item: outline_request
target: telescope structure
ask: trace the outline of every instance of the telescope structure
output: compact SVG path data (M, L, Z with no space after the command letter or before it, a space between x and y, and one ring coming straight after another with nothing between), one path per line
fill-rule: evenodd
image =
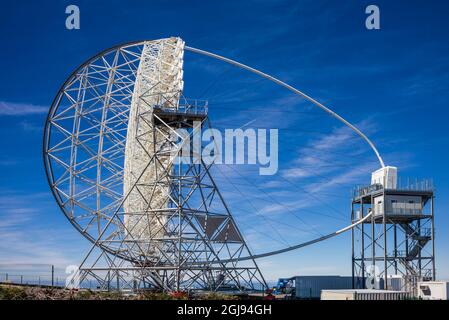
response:
M59 206L72 225L92 243L77 272L70 277L70 285L79 286L89 279L96 279L99 289L128 289L151 288L167 291L190 290L194 289L217 291L225 290L240 291L262 290L267 286L255 259L271 256L298 249L331 238L355 228L360 228L373 219L373 212L365 213L346 227L303 243L289 245L280 249L254 254L249 248L222 195L211 173L213 161L205 163L202 156L207 147L202 145L202 139L191 141L195 133L211 126L207 101L191 100L184 96L183 67L185 50L216 59L260 76L305 99L352 130L369 145L384 170L385 165L379 152L367 136L351 123L313 98L278 79L242 63L202 50L186 46L180 38L173 37L159 40L130 42L105 50L87 61L74 71L61 87L50 109L45 126L43 156L49 185Z
M204 162L200 156L203 150L201 143L188 148L195 132L209 126L207 101L187 100L183 95L183 66L184 42L178 37L115 47L94 57L75 71L60 91L50 112L46 132L46 166L53 192L59 204L68 218L93 244L80 266L76 280L78 284L93 278L99 283L100 289L152 288L167 291L194 289L217 291L223 290L246 291L265 289L266 284L255 260L222 262L252 255L210 172L212 164Z

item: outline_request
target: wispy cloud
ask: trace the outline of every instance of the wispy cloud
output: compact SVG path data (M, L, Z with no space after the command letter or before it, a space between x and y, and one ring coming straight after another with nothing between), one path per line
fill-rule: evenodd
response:
M51 238L55 236L55 230L44 229L23 230L3 230L6 228L2 228L0 235L0 248L2 255L0 258L0 264L51 264L65 266L72 264L77 261L69 258L65 253L66 252L63 248L64 239L62 237L57 241Z
M26 120L21 122L20 121L20 125L24 131L31 132L42 132L43 129L42 124L38 125Z
M240 98L232 93L233 98L229 97L221 103L228 103L233 99L242 106L241 110L229 109L231 112L213 121L214 126L232 128L248 126L250 121L251 126L257 128L290 128L297 123L299 116L305 119L314 116L314 113L309 110L310 109L305 100L295 95L290 95L272 98L260 99L261 95L246 88L241 90L242 93L251 95L251 98L260 97L256 100L247 102L243 101L239 102ZM226 110L226 106L219 106ZM306 111L309 113L297 113ZM265 110L268 116L264 115Z
M370 173L376 168L373 164L369 163L368 164L364 163L344 171L335 175L331 177L325 181L315 182L317 183L312 183L307 187L308 191L312 193L316 193L324 190L332 188L339 185L355 184L360 181L361 178L369 177Z
M313 139L298 150L296 159L293 160L290 168L282 171L281 175L286 178L297 179L311 178L334 173L338 171L341 175L341 170L345 170L352 165L347 165L343 162L350 160L350 158L362 154L368 150L364 145L360 144L360 140L350 128L343 126L333 129L330 133L321 135ZM364 131L371 130L365 121L357 125Z
M0 259L0 264L52 264L64 266L74 262L68 255L69 252L73 253L73 247L67 245L67 243L74 241L73 237L76 233L56 228L49 222L55 220L46 216L50 210L48 208L52 207L51 196L47 193L17 193L7 192L0 195L0 252L2 252Z
M308 199L302 198L302 199L291 201L284 201L277 203L270 203L270 204L263 207L259 212L261 214L267 215L268 214L278 214L287 212L293 210L297 210L302 208L306 208L310 206L310 202Z
M27 115L42 114L48 112L48 106L42 106L25 103L14 103L10 102L0 101L0 116L22 116Z
M5 214L2 214L2 218L0 222L0 230L5 228L16 227L21 225L32 220L35 210L31 208L3 208L6 206L0 205L0 208L5 209Z
M20 161L13 159L1 158L0 161L0 166L12 166L16 165L21 162Z

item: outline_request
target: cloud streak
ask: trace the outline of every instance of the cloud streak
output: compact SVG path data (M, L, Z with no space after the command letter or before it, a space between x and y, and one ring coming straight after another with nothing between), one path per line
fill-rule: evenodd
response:
M364 146L360 144L360 139L354 134L350 128L346 127L338 127L328 134L316 138L310 141L303 147L299 149L297 158L293 160L291 168L283 170L281 174L284 178L295 179L301 179L317 177L330 174L332 176L337 173L340 173L344 167L351 167L350 163L347 165L340 159L349 160L352 156L356 156L362 154L368 150ZM357 126L365 130L366 125L362 123Z
M49 111L47 106L42 106L24 103L14 103L10 102L0 101L0 116L22 116L39 114L43 114Z
M9 264L53 264L63 266L73 263L72 257L76 250L72 247L66 245L74 241L73 237L76 233L56 228L43 219L45 213L49 213L48 209L51 199L47 193L35 193L31 194L13 193L9 192L0 196L0 252L2 252L0 259L0 265Z

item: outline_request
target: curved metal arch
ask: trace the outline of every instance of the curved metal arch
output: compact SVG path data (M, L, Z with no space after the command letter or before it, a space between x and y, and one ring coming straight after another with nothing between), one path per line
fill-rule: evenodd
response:
M273 82L283 87L304 98L334 117L347 126L353 130L359 136L366 141L375 154L383 169L385 166L384 162L377 149L371 140L362 132L358 128L330 109L308 95L286 83L276 78L256 69L231 59L206 51L199 49L187 46L185 46L185 49L192 52L211 57L228 63L256 74Z
M132 41L116 45L101 51L95 55L89 58L80 64L71 72L69 76L59 88L58 92L53 100L45 121L42 144L43 147L42 152L43 160L47 181L54 198L64 215L74 228L93 244L97 245L107 252L121 258L133 262L127 256L122 254L118 251L114 250L107 246L98 243L98 240L79 226L69 214L64 207L62 198L60 193L53 187L55 180L52 164L50 160L48 151L51 144L51 134L52 126L50 121L57 111L65 88L75 78L77 73L97 59L117 50L133 46L142 45L146 40L142 40L140 41ZM113 215L107 223L107 226L113 222ZM106 230L105 228L98 237L101 237Z
M223 61L227 63L251 72L271 81L279 85L304 98L338 120L351 129L367 143L375 154L382 168L386 167L385 166L384 162L379 152L374 144L362 131L345 119L330 109L308 95L286 83L261 71L231 59L203 50L187 46L184 49L189 51ZM236 259L231 259L223 261L224 263L238 261L256 259L272 256L299 249L331 238L352 229L372 216L372 212L357 222L337 231L321 237L305 242L285 248L256 255L253 255Z
M371 212L362 219L348 226L337 231L315 239L311 240L285 248L260 254L237 258L234 259L220 260L221 263L238 262L236 261L253 260L268 257L288 252L292 251L314 244L328 239L339 235L354 228L358 225L364 222L370 218L374 214ZM203 261L199 261L194 264L201 264L206 263Z

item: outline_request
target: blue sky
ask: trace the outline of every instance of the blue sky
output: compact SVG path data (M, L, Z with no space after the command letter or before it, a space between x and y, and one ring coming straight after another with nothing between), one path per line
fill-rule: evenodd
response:
M0 12L1 67L0 90L0 211L0 263L53 263L59 265L78 263L89 244L71 226L59 210L49 191L41 159L42 128L48 109L61 84L79 64L103 49L127 41L180 36L191 46L211 51L241 61L280 78L316 98L358 126L372 138L388 164L398 166L402 177L433 178L437 191L437 271L439 277L449 279L448 159L449 153L448 119L449 85L449 4L444 1L266 1L26 1L3 3ZM257 168L221 166L216 168L217 179L253 250L257 252L308 239L346 225L349 220L349 195L353 184L368 183L371 171L377 168L376 159L363 142L319 110L269 83L218 62L186 53L185 60L186 96L209 99L211 120L218 128L237 127L249 122L256 128L280 128L280 169L275 177L258 177ZM350 238L348 234L312 247L261 261L262 269L268 279L297 274L350 274ZM365 9L368 4L379 5L381 13L381 30L370 31L365 28ZM77 3L81 12L81 30L65 29L65 7Z

